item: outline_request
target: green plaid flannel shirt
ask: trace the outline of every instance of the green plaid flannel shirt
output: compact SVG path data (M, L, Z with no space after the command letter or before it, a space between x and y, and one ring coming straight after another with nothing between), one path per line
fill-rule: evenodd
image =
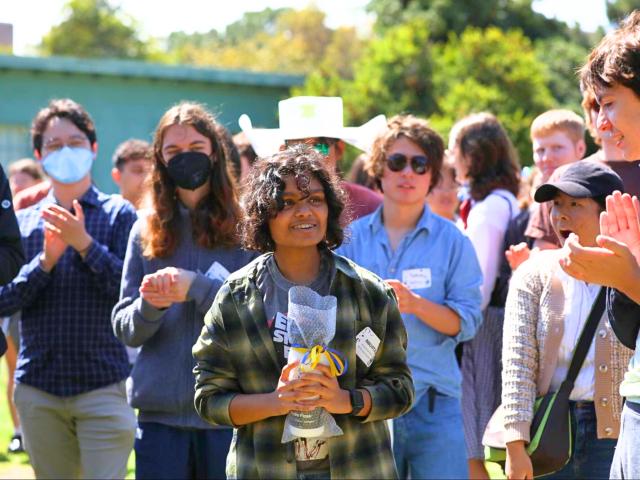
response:
M406 363L407 334L393 293L378 277L335 253L336 273L330 293L338 298L336 335L330 345L348 360L349 370L338 379L342 389L365 388L371 393L372 407L369 416L333 415L345 434L328 440L331 478L397 478L388 429L384 420L402 415L410 409L414 398L414 389L410 371ZM276 389L281 371L267 325L262 296L256 284L257 273L265 267L266 254L229 276L205 318L205 324L199 339L192 350L197 364L194 369L196 380L195 407L201 417L212 424L233 426L229 413L229 404L236 394L270 393ZM296 479L296 462L292 443L281 444L285 416L279 416L236 428L227 461L227 475L231 478L265 478ZM368 326L382 340L372 364L369 368L356 355L356 334Z

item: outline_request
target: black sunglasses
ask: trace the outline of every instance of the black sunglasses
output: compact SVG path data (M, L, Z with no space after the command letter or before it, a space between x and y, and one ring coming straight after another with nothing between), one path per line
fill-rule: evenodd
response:
M396 154L389 155L386 160L389 169L394 172L400 172L405 168L409 160L406 155L399 153L394 153ZM412 170L418 175L422 175L427 172L429 160L425 155L418 155L410 157L410 162Z

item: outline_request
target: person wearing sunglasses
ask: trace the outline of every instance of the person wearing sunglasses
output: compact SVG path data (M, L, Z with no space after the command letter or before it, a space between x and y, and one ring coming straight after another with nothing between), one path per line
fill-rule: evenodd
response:
M374 177L383 194L383 204L375 212L352 223L350 227L351 238L336 251L378 275L394 289L408 334L408 361L417 395L413 409L405 415L393 421L394 454L400 478L467 478L467 469L461 407L461 374L455 356L455 345L472 337L481 321L480 297L481 272L472 244L452 222L432 213L425 198L438 182L444 153L443 140L424 120L410 115L399 115L389 120L387 130L376 139L366 166L368 173Z
M465 232L473 244L480 263L484 279L481 288L484 320L475 337L463 346L462 362L463 382L463 412L471 478L488 478L484 465L484 451L481 440L487 423L500 402L501 381L500 368L502 328L504 316L504 307L491 301L499 270L500 262L504 254L503 241L509 222L520 213L516 197L519 189L519 166L516 152L505 130L495 116L489 113L478 113L463 118L453 126L449 138L449 151L453 155L457 180L466 187L471 197L461 205L460 214L466 228Z
M279 101L278 108L279 128L273 129L253 128L250 118L245 114L239 118L239 124L258 156L264 158L297 144L309 145L324 157L327 167L334 173L340 174L340 163L346 148L347 143L359 150L368 152L372 142L379 132L385 128L386 122L384 115L378 115L359 127L343 127L343 102L341 97L298 96ZM346 206L345 217L356 219L373 212L381 204L381 196L369 188L349 181L341 180L340 185L346 194Z

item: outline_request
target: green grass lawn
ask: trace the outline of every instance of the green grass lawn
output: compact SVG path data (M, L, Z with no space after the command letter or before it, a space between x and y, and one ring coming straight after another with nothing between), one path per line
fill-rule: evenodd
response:
M13 427L6 398L6 386L8 375L8 371L6 362L3 357L0 361L0 479L5 478L33 478L33 472L29 464L28 454L7 454L7 448L10 440L13 434ZM134 453L132 452L128 462L128 470L126 478L135 479L135 462Z

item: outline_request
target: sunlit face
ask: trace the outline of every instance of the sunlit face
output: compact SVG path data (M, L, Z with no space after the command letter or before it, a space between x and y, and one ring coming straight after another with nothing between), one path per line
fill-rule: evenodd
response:
M542 173L542 182L546 181L557 168L563 165L575 162L581 159L585 151L585 146L583 141L575 142L563 131L558 130L548 135L542 136L537 136L532 139L533 151L533 158L535 165L539 168Z
M268 223L271 236L275 245L275 250L304 248L315 247L322 242L326 235L328 218L328 207L322 185L315 177L307 175L309 196L307 196L298 189L298 183L294 177L285 177L285 188L282 197L284 207L275 217L270 219Z
M14 196L19 192L36 184L41 181L34 178L26 172L18 171L10 175L9 181L10 189L13 196Z
M408 160L404 168L400 171L394 172L385 164L382 176L380 180L385 201L390 201L397 204L408 205L424 203L432 179L431 167L429 166L424 174L417 174L412 168L410 159L415 156L424 156L429 157L417 144L405 137L401 136L391 144L386 153L387 158L395 154L401 154L406 156Z
M562 192L558 192L554 199L550 215L551 222L554 230L563 244L571 232L577 234L581 244L585 246L596 246L596 238L599 233L599 217L601 210L600 205L594 200L590 198L578 198L572 197Z
M150 172L151 162L146 159L129 159L122 165L121 169L114 168L112 173L114 180L119 186L121 195L127 200L131 202L136 208L140 208L141 199L144 193L145 182Z
M617 84L607 88L600 88L596 93L596 97L600 106L600 110L597 120L597 127L603 139L610 138L623 153L625 160L632 161L640 158L640 99L633 90L622 85Z
M165 164L172 158L179 153L191 151L196 152L200 152L210 156L212 153L212 147L210 139L196 130L195 128L190 125L175 124L170 126L165 130L162 143L162 156Z
M61 149L66 146L72 148L84 148L96 151L95 146L91 145L89 140L85 133L81 130L72 122L66 118L58 117L52 117L42 135L42 145L40 154L35 154L41 158L45 158L48 154Z
M443 168L442 173L441 180L432 190L427 196L427 202L431 210L435 213L447 219L454 220L459 203L458 194L458 190L460 186L456 181L454 171L448 168Z

